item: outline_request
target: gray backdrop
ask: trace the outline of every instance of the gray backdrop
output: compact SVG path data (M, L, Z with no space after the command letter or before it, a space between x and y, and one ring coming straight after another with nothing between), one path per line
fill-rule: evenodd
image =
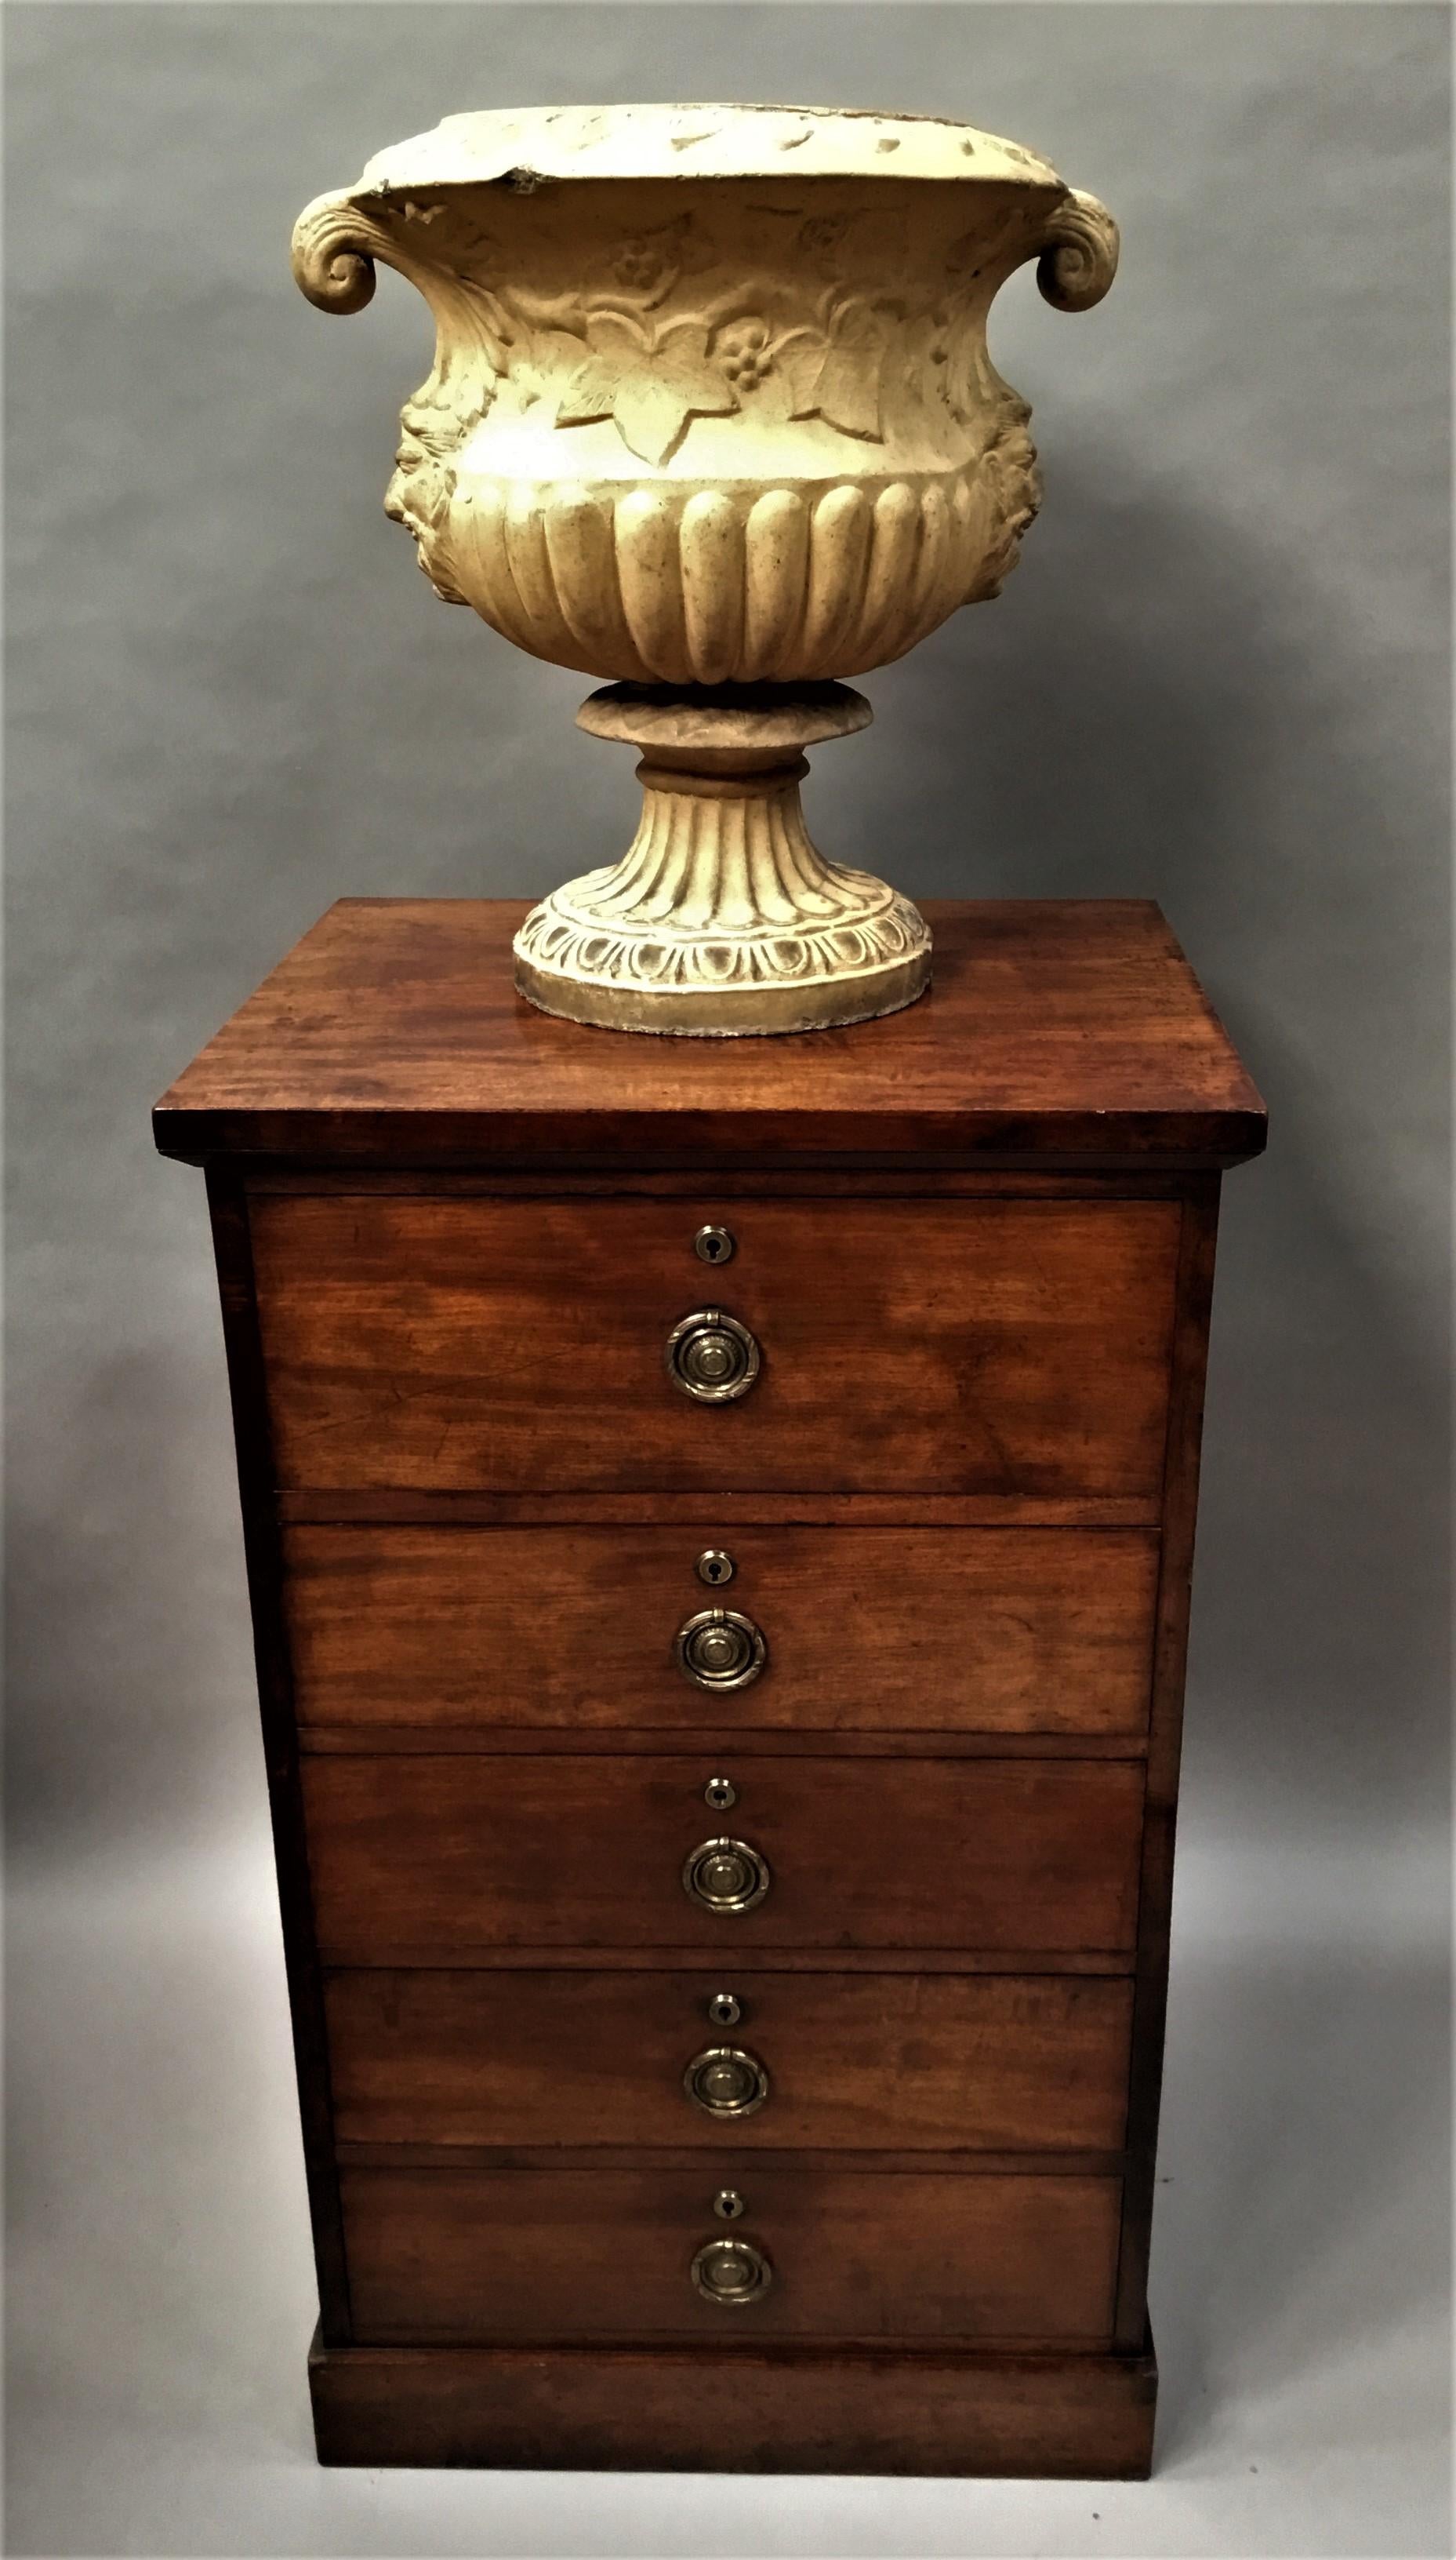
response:
M1443 2498L1447 16L1428 7L10 6L11 2547L28 2553L1433 2553L1447 2548ZM441 608L379 508L401 402L428 358L423 307L395 278L347 326L296 294L287 234L304 201L447 110L671 95L899 105L967 117L1042 148L1121 219L1125 264L1111 298L1084 320L1040 304L1028 270L1004 292L992 344L1036 406L1047 507L1006 595L871 681L877 724L819 756L810 820L833 852L886 869L914 895L1153 893L1163 900L1274 1113L1270 1156L1229 1183L1197 1587L1154 2316L1165 2372L1160 2476L1151 2488L320 2476L310 2456L301 2361L313 2312L240 1550L201 1179L153 1158L148 1104L332 898L346 892L534 892L624 841L636 794L620 752L571 726L581 685Z

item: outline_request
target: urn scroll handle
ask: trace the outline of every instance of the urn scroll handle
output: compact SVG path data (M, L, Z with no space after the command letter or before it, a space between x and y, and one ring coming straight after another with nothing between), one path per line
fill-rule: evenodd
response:
M316 197L299 216L292 237L292 269L296 284L310 302L324 312L344 316L363 310L372 299L375 288L374 258L388 255L389 244L383 229L373 225L348 194L332 193Z
M1117 224L1104 206L1092 195L1074 191L1051 213L1035 251L1038 255L1037 282L1043 297L1059 311L1078 312L1093 307L1108 291L1117 271L1120 241Z

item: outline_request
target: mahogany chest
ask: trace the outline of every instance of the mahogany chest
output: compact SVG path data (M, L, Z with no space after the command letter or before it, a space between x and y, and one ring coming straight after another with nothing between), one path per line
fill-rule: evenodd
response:
M515 903L351 899L334 907L179 1079L155 1115L161 1150L207 1168L225 1328L321 2309L309 2371L325 2462L1140 2475L1149 2469L1156 2381L1145 2307L1190 1568L1219 1178L1263 1145L1264 1111L1155 906L1137 901L932 906L937 980L912 1010L846 1031L726 1042L640 1039L556 1023L510 992Z

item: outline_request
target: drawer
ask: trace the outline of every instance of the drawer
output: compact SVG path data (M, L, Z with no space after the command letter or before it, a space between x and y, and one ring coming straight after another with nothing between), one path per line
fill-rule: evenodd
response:
M1132 1991L1128 1979L991 1976L797 1975L736 1965L727 1953L722 1978L680 1972L360 1970L326 1978L331 2079L340 2142L497 2147L692 2146L751 2159L766 2150L1115 2151L1123 2144Z
M1141 1734L1148 1712L1159 1544L1151 1532L1111 1529L713 1527L294 1527L285 1534L285 1586L299 1719L338 1726L768 1728ZM744 1659L726 1675L746 1684L700 1686L681 1664L675 1638L690 1655L692 1620L718 1607L749 1623L728 1630ZM697 1555L714 1550L732 1557L732 1581L707 1589L694 1570Z
M737 1801L722 1811L704 1802L714 1764L704 1756L312 1754L302 1764L310 1867L321 1947L327 1960L345 1964L501 1948L858 1948L1130 1952L1134 1935L1143 1767L1124 1761L769 1758L733 1753L726 1771ZM757 1872L768 1888L747 1909L706 1908L683 1887L692 1853L722 1839L741 1843L707 1881L725 1894Z
M694 1231L725 1212L710 1200L257 1196L251 1232L277 1478L284 1489L796 1491L812 1488L1157 1500L1161 1482L1180 1210L1172 1201L875 1199L732 1203L733 1259L709 1269L693 1254ZM714 1306L739 1319L761 1349L758 1377L739 1401L699 1403L670 1382L667 1338L684 1317Z
M748 2164L735 2184L747 2207L742 2219L726 2224L711 2209L722 2161L710 2171L383 2169L346 2168L341 2183L351 2299L357 2342L687 2334L750 2346L766 2337L951 2338L1101 2345L1110 2335L1121 2182L1105 2176L782 2170ZM773 2272L766 2292L728 2304L702 2297L692 2275L697 2252L727 2243L763 2254Z

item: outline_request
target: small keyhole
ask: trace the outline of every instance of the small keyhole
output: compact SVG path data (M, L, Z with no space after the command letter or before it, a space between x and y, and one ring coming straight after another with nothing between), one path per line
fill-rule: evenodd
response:
M706 2004L709 2021L715 2025L723 2027L733 2026L740 2022L743 2013L741 2004L736 1997L726 1994L719 1994L710 1997Z
M724 1550L710 1549L702 1552L696 1560L695 1569L698 1579L710 1587L721 1587L731 1581L736 1569L734 1559Z
M697 1231L694 1237L694 1251L701 1261L717 1267L725 1264L734 1256L735 1240L726 1228L716 1225L705 1225Z
M712 2209L716 2216L725 2220L739 2219L746 2210L745 2200L737 2190L725 2188L718 2191L713 2198Z
M707 1782L703 1791L704 1801L711 1809L720 1811L732 1808L737 1803L737 1789L729 1779L715 1776Z

